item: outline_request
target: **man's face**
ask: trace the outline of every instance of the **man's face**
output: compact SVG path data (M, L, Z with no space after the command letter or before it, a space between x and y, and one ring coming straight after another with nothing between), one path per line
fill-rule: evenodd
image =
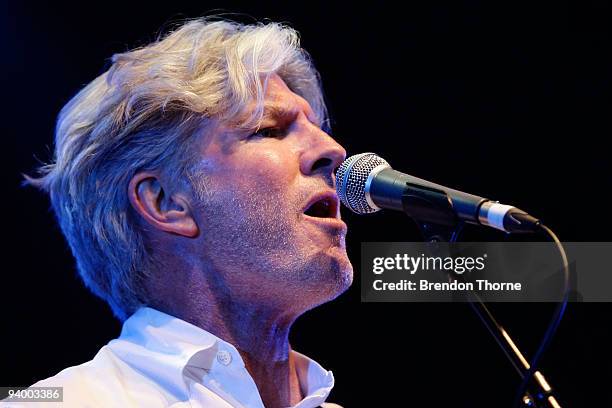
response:
M196 205L195 216L201 235L202 262L218 290L224 290L237 300L256 303L264 302L272 307L295 307L295 311L304 310L329 300L346 290L352 282L352 267L346 253L345 243L346 225L340 219L339 203L335 191L333 171L345 159L346 151L317 126L315 114L305 100L291 91L280 77L274 75L268 82L265 98L265 117L257 133L219 125L205 137L201 147L201 168L207 193Z

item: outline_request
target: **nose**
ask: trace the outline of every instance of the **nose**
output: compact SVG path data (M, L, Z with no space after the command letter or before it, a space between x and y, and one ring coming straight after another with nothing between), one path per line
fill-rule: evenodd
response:
M306 175L313 175L320 174L333 180L333 172L343 161L346 157L346 150L328 134L314 125L310 125L308 130L310 143L301 156L300 168L302 173Z

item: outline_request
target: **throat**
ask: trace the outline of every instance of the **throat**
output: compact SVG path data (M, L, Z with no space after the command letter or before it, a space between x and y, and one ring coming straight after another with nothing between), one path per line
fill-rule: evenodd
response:
M243 356L247 370L251 375L260 393L264 406L274 408L282 408L296 405L304 398L304 394L296 366L294 356L290 352L287 360L274 362L261 362L251 359L246 355Z

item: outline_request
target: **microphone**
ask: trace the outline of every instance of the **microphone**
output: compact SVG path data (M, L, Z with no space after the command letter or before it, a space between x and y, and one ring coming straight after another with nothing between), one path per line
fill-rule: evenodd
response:
M540 227L540 221L514 206L506 205L478 196L459 191L393 170L385 160L373 153L364 153L350 156L341 164L336 173L336 187L339 198L344 205L357 214L367 214L386 209L402 211L419 222L445 226L453 226L460 222L487 226L509 233L536 232Z

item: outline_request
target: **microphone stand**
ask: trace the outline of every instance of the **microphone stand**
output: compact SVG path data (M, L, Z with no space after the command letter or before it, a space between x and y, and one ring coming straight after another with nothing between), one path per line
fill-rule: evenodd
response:
M404 210L408 215L416 221L426 242L430 243L436 250L440 249L437 243L444 242L456 242L463 224L457 221L449 198L442 190L430 189L407 183L407 189L402 198ZM471 307L505 354L519 375L523 380L530 367L529 362L505 329L498 322L477 293L472 290L468 297L468 301ZM533 408L562 408L553 394L552 388L540 371L536 371L534 375L535 381L531 382L522 398L523 406ZM449 279L453 278L449 274ZM433 207L436 211L432 212Z

